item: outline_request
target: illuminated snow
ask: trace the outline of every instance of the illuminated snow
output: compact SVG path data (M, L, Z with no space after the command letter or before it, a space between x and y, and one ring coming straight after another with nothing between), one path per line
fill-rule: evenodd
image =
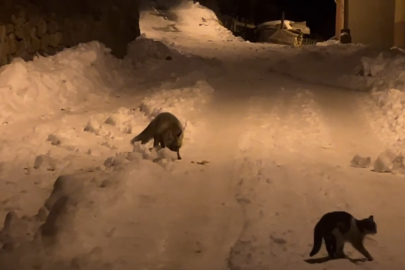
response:
M0 219L13 210L0 237L0 269L120 269L232 270L289 269L404 269L405 263L401 250L405 237L401 229L405 224L403 192L405 185L401 175L375 173L369 168L352 168L349 163L355 155L370 157L373 162L388 147L400 152L405 132L403 111L402 56L398 53L384 57L364 46L356 44L344 46L331 42L300 48L245 42L220 26L213 12L196 4L188 3L173 11L179 21L170 21L147 12L141 14L142 37L130 44L128 56L123 60L114 59L99 42L90 42L46 58L41 57L31 62L16 61L0 70L0 119L2 124L0 154ZM313 226L323 213L335 210L346 210L360 218L374 215L379 228L377 235L365 244L376 261L356 264L344 259L315 265L304 262L312 248ZM181 150L183 160L177 161L173 152L150 150L151 144L130 146L129 142L158 112L173 112L186 126L184 146ZM50 207L63 196L67 196L60 209L54 208L55 223L48 217L41 241L39 226L45 222ZM353 258L361 258L349 245L346 252ZM372 76L356 76L361 69L372 72ZM365 91L347 91L374 89L373 95ZM52 186L59 175L58 185ZM323 247L320 256L327 254Z

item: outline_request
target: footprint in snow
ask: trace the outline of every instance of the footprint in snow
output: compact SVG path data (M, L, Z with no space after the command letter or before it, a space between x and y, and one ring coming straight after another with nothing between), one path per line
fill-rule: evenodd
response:
M282 245L287 243L287 241L285 239L273 237L274 236L270 235L270 239L274 241L276 243Z

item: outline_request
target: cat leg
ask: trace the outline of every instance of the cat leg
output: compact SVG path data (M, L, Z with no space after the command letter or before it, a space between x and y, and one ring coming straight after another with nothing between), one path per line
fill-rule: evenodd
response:
M335 229L333 232L334 237L336 241L336 246L334 251L335 253L335 257L340 258L345 258L346 256L343 251L345 240L343 235L339 229Z
M343 244L339 247L337 249L337 256L340 258L348 258L348 257L344 252L344 241Z
M363 255L370 261L374 260L373 259L373 258L367 250L366 250L362 241L362 239L357 240L352 242L353 247Z
M324 237L326 249L327 249L328 255L331 258L335 258L335 250L336 244L335 239L332 234L332 236L330 236Z
M344 242L343 236L342 235L338 235L337 237L336 235L336 245L335 256L338 258L344 258L345 256L343 252Z

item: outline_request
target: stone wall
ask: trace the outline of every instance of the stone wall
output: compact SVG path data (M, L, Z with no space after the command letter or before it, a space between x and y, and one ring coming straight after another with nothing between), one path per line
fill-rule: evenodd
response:
M83 0L67 0L63 1L45 0L0 0L0 66L8 63L17 56L29 61L35 54L51 55L65 48L71 47L80 43L98 40L111 49L113 54L118 57L123 57L126 53L127 44L140 35L138 5L136 0L105 0L101 1Z

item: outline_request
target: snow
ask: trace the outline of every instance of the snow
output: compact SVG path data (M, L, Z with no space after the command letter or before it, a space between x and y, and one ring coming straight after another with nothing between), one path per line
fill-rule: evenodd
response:
M284 26L285 28L290 30L293 29L299 29L305 34L310 34L310 29L306 26L306 22L296 22L288 20L284 20ZM274 20L276 21L271 21L265 22L257 26L258 29L271 28L273 28L278 29L282 22L281 20Z
M399 229L405 225L402 192L405 188L402 151L405 132L403 111L404 97L403 69L404 56L400 50L381 52L360 44L343 45L333 41L297 48L268 44L253 44L235 37L219 23L214 13L201 5L188 2L166 12L166 19L146 10L141 15L142 35L130 44L128 54L123 60L115 59L101 43L92 42L68 49L54 56L37 58L27 63L18 59L0 70L0 116L2 122L0 156L0 218L5 221L0 236L0 269L87 269L178 269L182 270L231 269L404 269L405 263L401 251L405 236ZM374 262L329 261L321 264L316 258L307 262L313 239L313 226L325 212L345 209L359 219L374 215L379 229L376 235L366 239L365 245L374 258ZM186 128L181 160L176 160L176 154L166 149L151 149L151 144L131 146L129 142L159 113L164 111L174 113ZM354 259L361 258L359 253L347 245L347 254ZM320 256L327 255L323 247Z
M35 119L44 115L49 117L59 113L61 109L72 111L81 110L77 105L85 106L88 100L104 102L113 86L119 90L125 83L125 76L119 75L120 63L109 54L109 50L99 43L93 42L86 44L82 44L73 49L64 51L54 56L44 57L39 56L32 61L26 63L20 59L16 59L9 65L3 67L0 74L1 112L1 123L9 123L30 119ZM111 75L111 70L115 71Z
M280 20L276 20L274 21L270 21L260 24L263 26L275 26L280 25L282 21ZM285 26L288 29L293 29L290 24L295 22L288 20L284 20Z

